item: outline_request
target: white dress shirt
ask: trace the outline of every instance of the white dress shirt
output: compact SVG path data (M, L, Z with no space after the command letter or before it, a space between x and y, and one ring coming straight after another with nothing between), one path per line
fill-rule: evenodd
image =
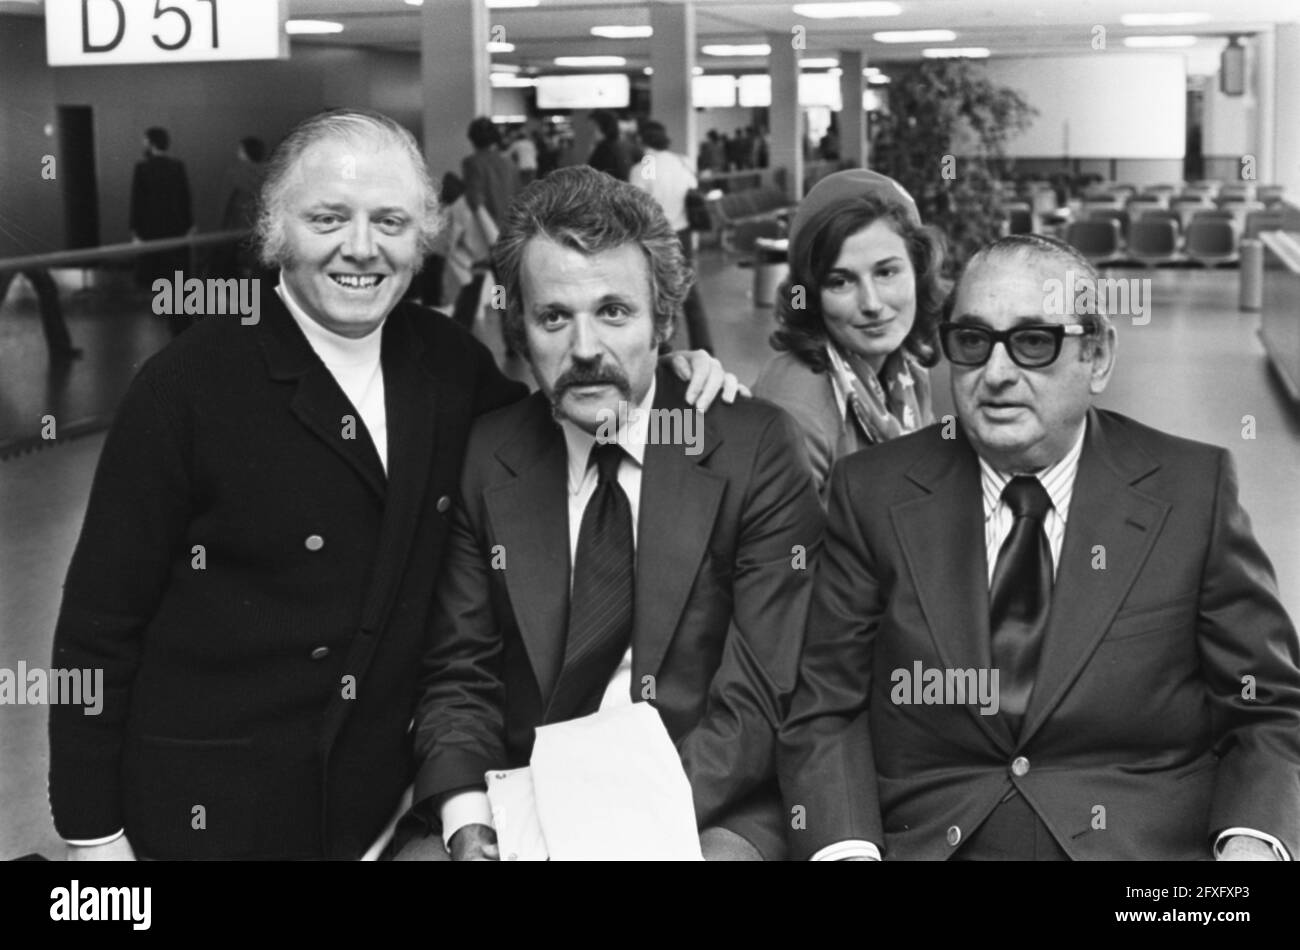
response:
M381 362L382 324L364 337L357 339L341 336L327 329L308 316L292 295L282 280L276 290L313 350L325 365L357 412L376 449L381 462L387 472L387 438L385 394ZM340 420L340 432L344 423Z
M698 180L686 158L670 151L649 149L639 164L633 166L629 173L629 183L651 194L660 205L674 231L680 231L690 227L685 208L685 198L688 191L697 186Z
M567 463L567 491L570 567L569 584L572 591L574 565L583 513L598 484L598 468L588 463L597 438L566 419L560 423L566 445ZM628 412L628 427L619 430L618 440L624 451L618 474L618 481L630 503L634 548L637 537L642 470L650 417L648 411L653 405L656 386L652 377L650 388L642 401ZM485 792L474 790L451 795L440 808L444 844L448 843L457 830L469 824L492 825L490 806ZM600 705L601 709L631 704L632 650L630 644L608 684Z

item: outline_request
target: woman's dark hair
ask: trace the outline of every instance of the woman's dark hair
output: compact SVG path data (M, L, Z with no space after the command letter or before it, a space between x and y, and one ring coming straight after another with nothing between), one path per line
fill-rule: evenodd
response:
M832 206L803 225L789 248L789 276L778 288L776 306L777 329L769 339L774 350L790 352L816 373L825 372L829 362L825 350L828 337L820 302L821 285L834 266L846 239L882 219L904 240L916 279L916 311L913 325L901 346L926 368L938 363L937 330L951 283L941 275L947 246L943 233L931 226L913 224L901 206L866 195Z
M670 148L671 141L663 124L656 121L649 121L642 126L640 134L641 141L647 148L662 151Z

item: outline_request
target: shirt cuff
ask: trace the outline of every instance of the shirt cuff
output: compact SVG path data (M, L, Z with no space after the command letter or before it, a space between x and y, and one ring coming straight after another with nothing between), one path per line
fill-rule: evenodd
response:
M441 806L440 815L443 832L443 842L450 853L450 840L459 829L472 824L481 824L493 827L491 807L486 792L477 790L471 790L452 794Z
M850 839L826 846L811 856L810 861L840 861L850 858L863 858L875 861L881 861L881 853L876 845L868 841L856 839Z
M1231 837L1240 835L1254 838L1269 844L1279 861L1292 861L1291 856L1280 840L1273 836L1253 829L1240 827L1232 827L1221 832L1216 839L1213 851L1215 859L1218 860L1227 841Z
M75 847L91 847L105 845L117 840L124 835L124 829L121 829L112 835L96 839L81 839L77 840L65 839L65 844Z

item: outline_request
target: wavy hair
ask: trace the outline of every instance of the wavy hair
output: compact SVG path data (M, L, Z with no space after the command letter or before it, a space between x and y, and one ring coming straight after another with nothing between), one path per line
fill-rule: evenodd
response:
M556 170L520 191L505 213L500 234L492 253L496 277L505 289L504 336L513 349L521 353L528 353L522 298L521 270L523 253L530 239L541 237L589 255L636 242L645 255L648 265L654 325L659 342L668 339L695 276L686 262L680 243L657 201L645 191L587 166L572 166Z
M776 307L777 330L770 336L770 345L778 351L789 352L817 373L825 372L829 362L825 351L828 335L820 301L821 285L838 260L845 240L881 219L904 240L916 279L916 311L913 325L901 346L923 366L930 367L938 363L937 330L952 283L941 275L946 252L946 238L934 227L911 223L902 207L868 194L831 206L802 226L789 249L789 276L778 288Z
M369 148L391 146L403 153L409 160L421 193L421 206L417 210L417 248L421 259L427 254L443 223L437 192L429 176L423 155L413 135L390 117L370 110L350 109L335 109L319 113L300 122L277 146L267 164L267 172L259 197L259 208L254 231L254 238L260 260L268 269L280 266L288 257L285 227L288 214L287 199L290 189L300 174L299 162L306 151L314 145L329 139L341 139L362 144Z

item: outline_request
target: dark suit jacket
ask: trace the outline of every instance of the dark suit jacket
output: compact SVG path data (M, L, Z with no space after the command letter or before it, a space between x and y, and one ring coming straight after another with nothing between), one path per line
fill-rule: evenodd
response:
M129 229L144 240L183 235L193 224L191 195L185 168L181 161L164 155L152 155L135 165L130 200Z
M940 425L850 456L833 471L827 542L813 597L801 682L781 742L780 777L787 803L807 806L807 830L792 832L792 850L803 858L836 841L857 837L883 844L888 858L946 859L1015 785L1066 852L1075 859L1205 859L1216 832L1236 825L1271 833L1300 858L1300 687L1295 629L1278 602L1272 571L1238 503L1234 468L1226 450L1165 435L1117 414L1093 410L1089 416L1035 685L1018 742L999 715L982 716L977 705L896 705L891 701L892 671L912 667L974 669L991 667L987 573L977 456L963 436L945 441ZM1255 699L1243 699L1243 675L1255 677ZM1009 768L1016 757L1028 759L1024 775Z
M822 516L793 423L785 414L758 400L714 406L704 418L703 452L691 457L678 445L647 445L640 502L633 642L632 699L641 700L644 677L655 677L655 705L678 748L692 787L699 827L721 824L745 837L769 858L783 855L783 823L774 785L774 737L794 684L814 555L820 545ZM570 576L565 441L544 397L535 393L529 400L481 419L471 435L462 494L433 615L433 648L426 658L416 740L419 767L415 801L482 784L485 771L528 764L536 727L550 722L547 705L563 662ZM684 409L684 386L670 371L659 370L655 405ZM809 568L793 567L796 545L806 549ZM504 550L505 570L492 569L493 556Z
M260 323L244 327L236 316L210 316L145 364L124 398L101 456L82 532L69 570L54 642L54 666L103 668L106 698L101 716L83 716L79 707L52 707L50 793L56 828L64 838L93 839L123 827L138 852L156 858L353 858L363 853L391 815L412 775L410 733L418 660L425 646L426 616L473 416L524 396L524 387L501 376L487 350L442 315L404 303L384 323L382 347L389 453L387 477L363 423L275 294L264 284ZM355 418L355 439L345 437L348 415Z

